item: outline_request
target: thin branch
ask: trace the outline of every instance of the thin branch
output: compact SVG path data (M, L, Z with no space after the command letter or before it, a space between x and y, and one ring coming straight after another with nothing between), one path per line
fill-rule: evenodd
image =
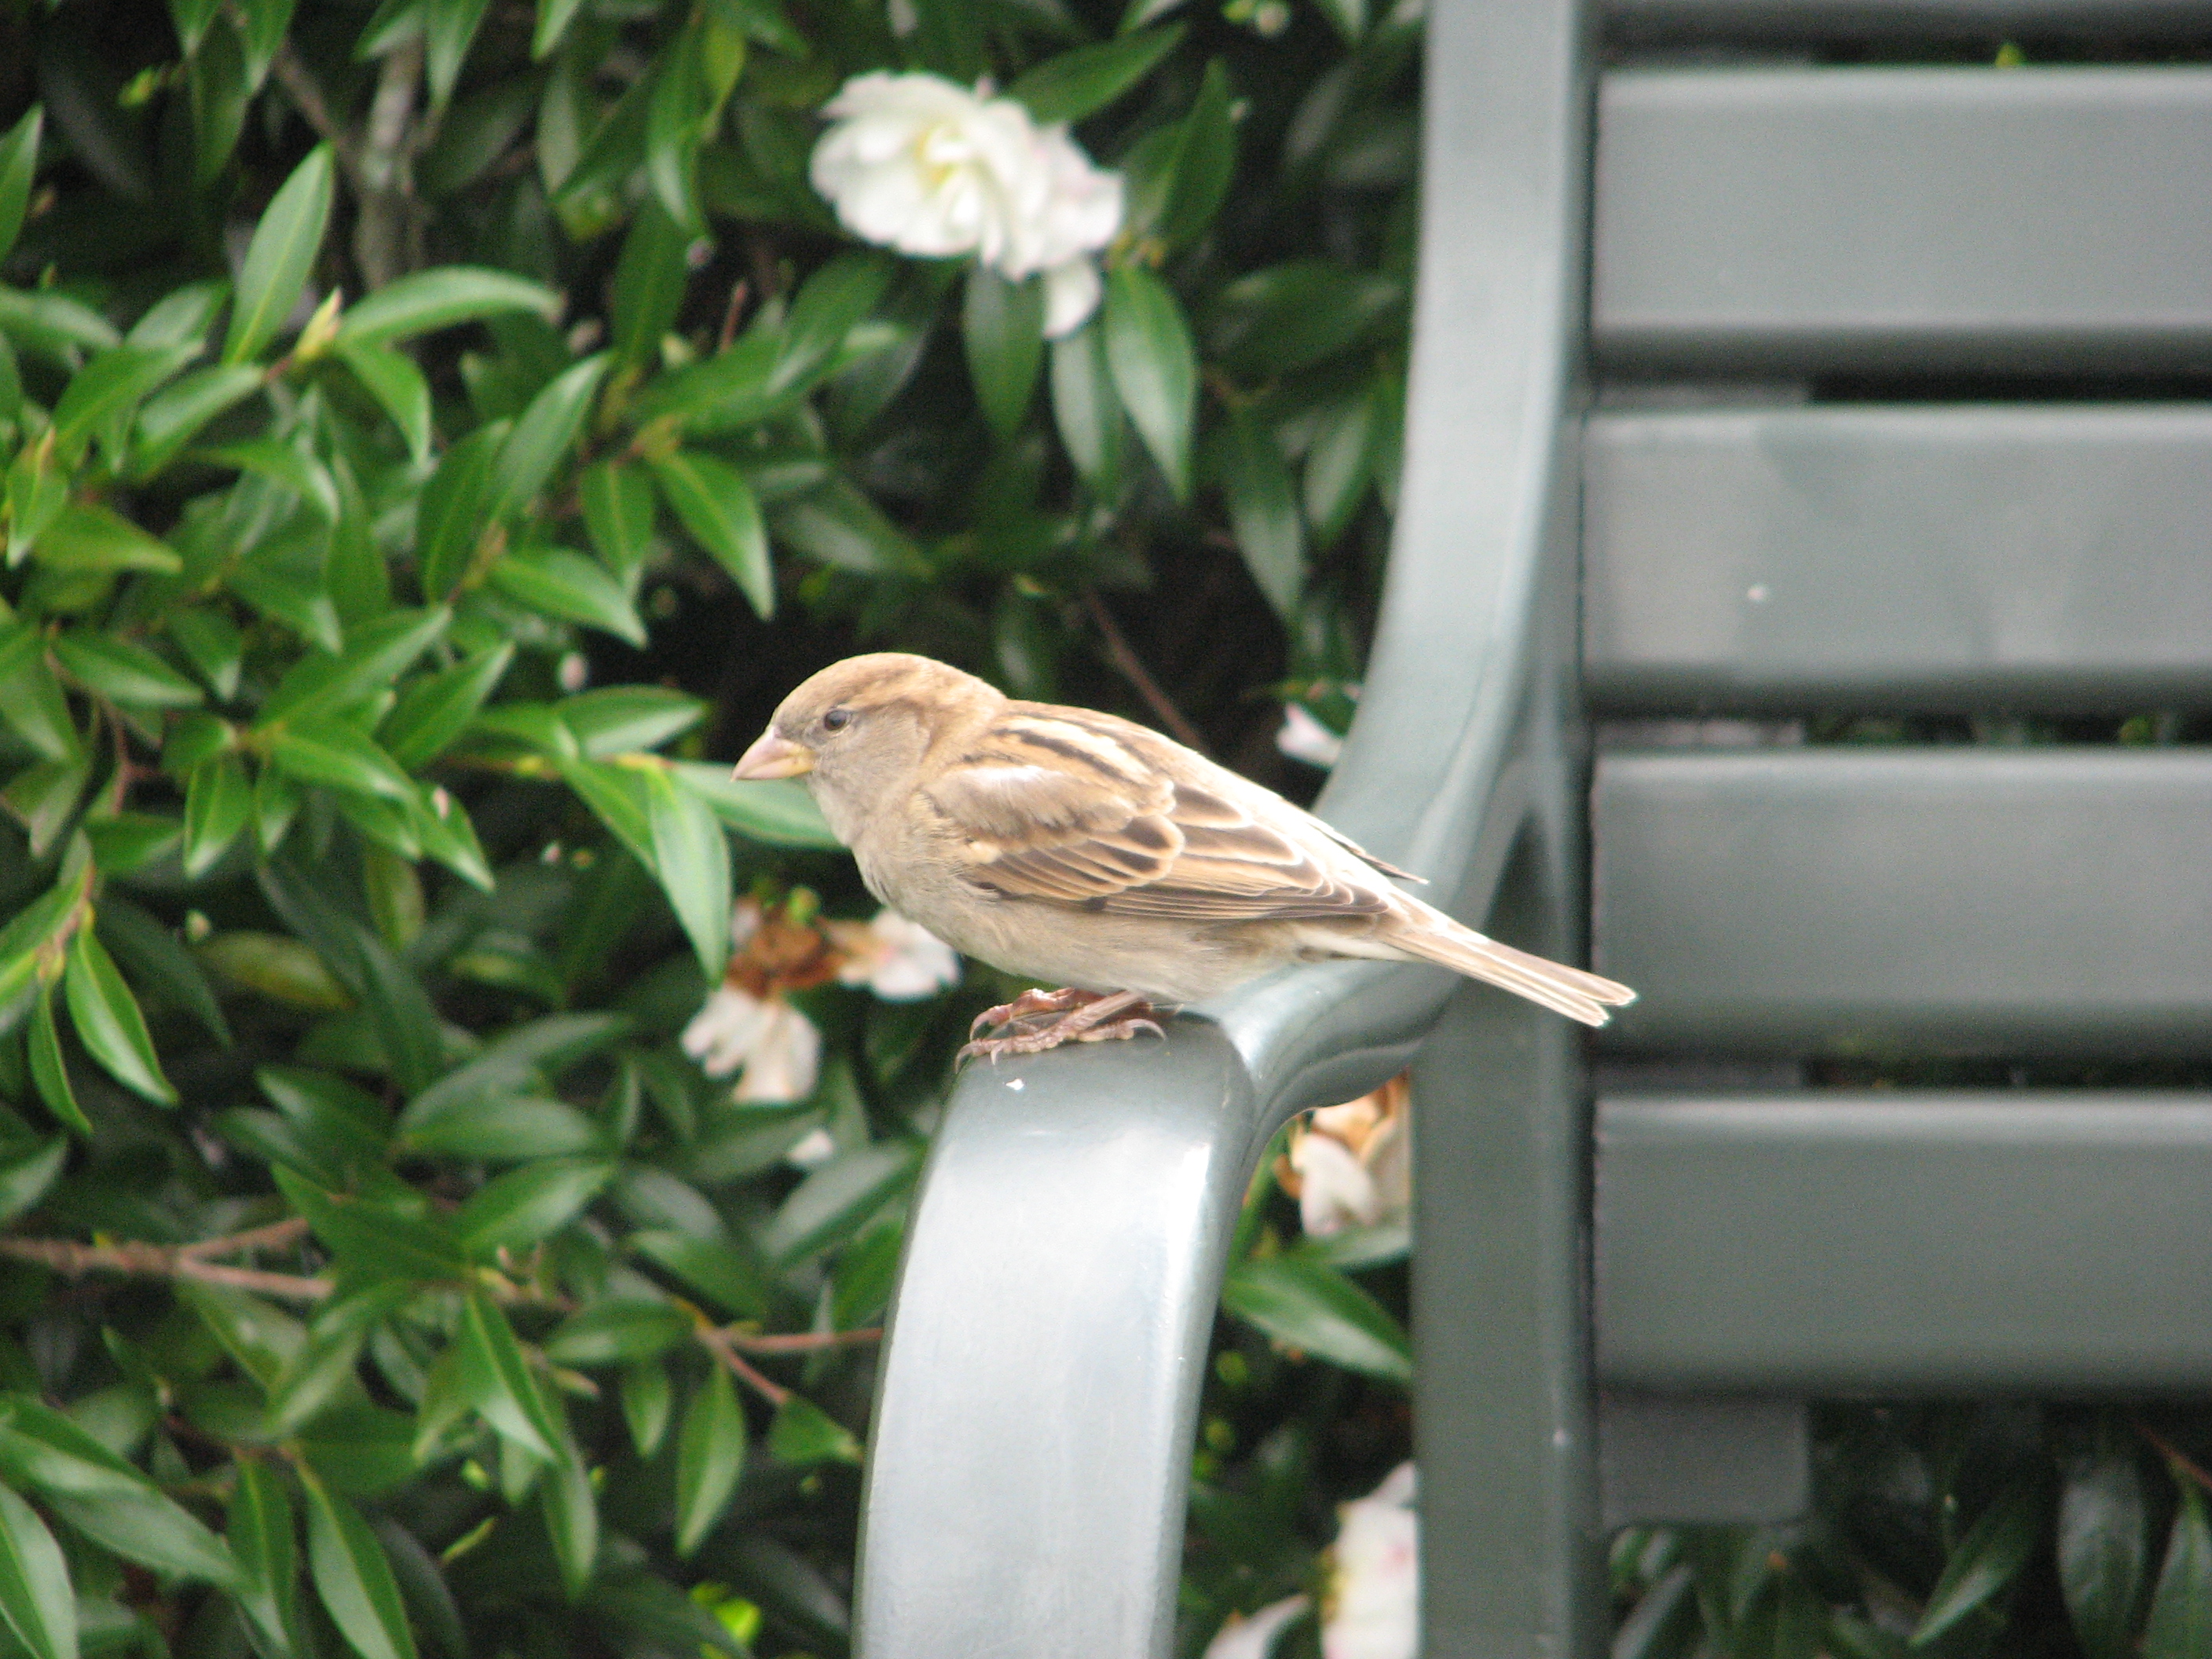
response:
M740 1380L775 1406L781 1407L792 1395L792 1390L783 1388L748 1363L737 1351L728 1333L710 1325L696 1328L695 1337Z
M417 35L386 55L368 114L360 171L360 210L355 234L355 258L366 287L372 291L388 283L405 269L413 203L410 160L410 122L424 64L423 42Z
M1109 658L1154 714L1177 740L1202 755L1211 755L1207 744L1194 726L1158 684L1127 640L1095 588L1085 583L1081 591L1086 608L1102 634Z
M310 1230L306 1218L295 1216L235 1234L201 1241L179 1247L178 1254L184 1258L201 1258L232 1255L249 1250L284 1249L300 1241Z
M2203 1490L2212 1493L2212 1475L2159 1433L2138 1419L2135 1425L2136 1431L2160 1453L2177 1473L2184 1474Z
M747 279L740 277L732 284L718 338L718 349L726 350L730 347L736 335L750 292L750 284Z
M131 1276L188 1279L243 1289L287 1300L319 1301L332 1294L331 1282L318 1278L266 1272L208 1261L181 1249L137 1242L88 1244L69 1240L0 1237L0 1255L33 1262L74 1278L96 1271Z
M357 192L363 189L362 157L357 142L332 113L319 82L287 40L280 47L272 63L273 73L302 116L317 133L330 143L343 170Z
M879 1327L860 1329L820 1333L763 1334L724 1329L722 1334L734 1348L747 1352L768 1355L806 1352L845 1346L862 1346L880 1341L884 1334Z

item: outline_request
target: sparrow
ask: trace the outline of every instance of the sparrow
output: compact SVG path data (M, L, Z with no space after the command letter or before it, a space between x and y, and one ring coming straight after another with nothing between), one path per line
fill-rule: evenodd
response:
M733 770L740 781L802 777L874 896L963 953L1044 986L980 1016L960 1058L1038 1052L1066 1042L1162 1034L1155 1015L1216 996L1285 963L1343 957L1435 963L1595 1027L1636 994L1620 984L1490 940L1393 884L1421 879L1366 852L1315 816L1147 727L1102 712L1011 699L984 681L927 657L890 653L854 656L818 672L790 693Z

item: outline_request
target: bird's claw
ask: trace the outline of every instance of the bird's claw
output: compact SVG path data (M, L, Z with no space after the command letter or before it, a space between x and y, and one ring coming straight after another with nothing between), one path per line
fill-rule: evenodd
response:
M1109 998L1073 989L1056 992L1030 991L1012 1003L988 1011L971 1025L971 1034L988 1028L996 1035L973 1037L956 1054L956 1067L975 1057L988 1058L994 1065L1001 1055L1040 1053L1072 1041L1089 1042L1130 1038L1145 1032L1164 1039L1164 1029L1152 1017L1152 1006L1124 993ZM1037 1024L1047 1013L1058 1016L1048 1024Z

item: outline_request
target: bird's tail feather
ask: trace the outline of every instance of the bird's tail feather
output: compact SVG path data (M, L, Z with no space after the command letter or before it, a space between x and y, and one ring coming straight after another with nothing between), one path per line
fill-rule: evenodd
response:
M1407 952L1515 993L1566 1017L1594 1027L1608 1024L1611 1009L1636 1000L1633 989L1598 975L1516 949L1470 930L1434 908L1405 895L1409 908L1418 913L1385 934L1390 944Z

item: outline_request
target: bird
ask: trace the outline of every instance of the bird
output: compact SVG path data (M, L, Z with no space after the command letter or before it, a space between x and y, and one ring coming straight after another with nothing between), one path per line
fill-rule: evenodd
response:
M1285 963L1343 957L1435 963L1595 1027L1636 995L1626 986L1485 938L1396 884L1421 879L1367 852L1316 816L1145 726L1100 711L1010 698L984 680L926 656L881 652L848 658L816 672L790 693L733 769L737 780L801 778L874 897L963 953L1039 987L979 1015L959 1060L1040 1052L1065 1043L1164 1034L1158 1018L1225 992Z

